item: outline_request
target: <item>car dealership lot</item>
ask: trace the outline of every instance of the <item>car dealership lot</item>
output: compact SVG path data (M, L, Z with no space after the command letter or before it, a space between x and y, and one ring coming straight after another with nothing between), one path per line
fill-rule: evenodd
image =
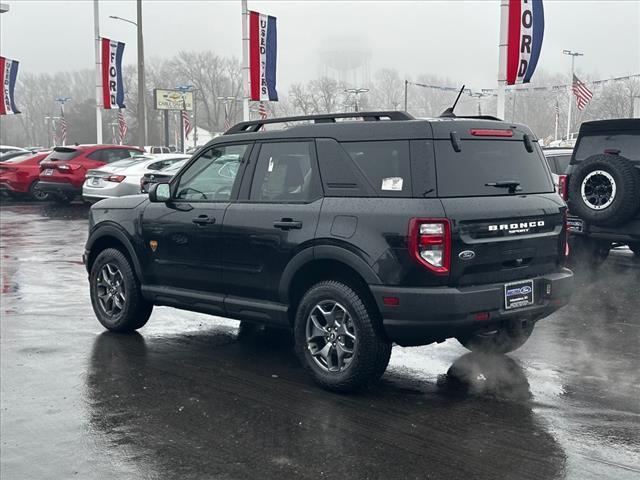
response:
M80 260L87 233L87 208L79 204L67 205L12 203L3 201L0 213L1 228L1 477L15 479L60 478L366 478L532 478L638 478L640 474L640 375L637 368L640 360L640 265L627 250L615 251L597 272L579 271L572 304L540 322L528 344L509 356L486 357L470 354L455 341L418 348L394 347L389 368L378 387L361 395L336 395L320 389L302 372L286 332L241 326L237 322L166 308L156 308L147 326L131 336L107 333L96 320L89 300L86 272Z

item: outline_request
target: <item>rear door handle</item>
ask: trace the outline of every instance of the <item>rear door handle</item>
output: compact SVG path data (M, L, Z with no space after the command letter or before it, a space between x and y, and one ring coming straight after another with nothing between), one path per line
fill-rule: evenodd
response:
M279 221L275 221L273 224L274 228L285 230L296 229L302 229L302 222L293 220L288 218L284 218Z
M217 223L215 217L210 217L206 215L201 215L197 217L192 219L192 222L198 225L209 225Z

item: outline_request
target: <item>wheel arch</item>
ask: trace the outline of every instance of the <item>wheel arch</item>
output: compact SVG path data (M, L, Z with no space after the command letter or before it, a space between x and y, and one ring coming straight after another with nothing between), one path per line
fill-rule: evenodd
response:
M343 281L354 288L367 297L368 303L377 310L377 305L369 288L369 284L381 284L380 279L369 265L362 259L352 252L336 246L320 246L306 249L294 257L283 273L280 284L279 291L282 301L289 305L289 320L293 320L298 303L304 294L311 286L320 281L330 279Z
M108 248L116 248L122 251L130 261L139 280L142 280L142 269L131 241L123 231L114 225L105 225L93 231L90 235L85 248L87 250L86 263L87 272L90 272L93 264L99 253Z

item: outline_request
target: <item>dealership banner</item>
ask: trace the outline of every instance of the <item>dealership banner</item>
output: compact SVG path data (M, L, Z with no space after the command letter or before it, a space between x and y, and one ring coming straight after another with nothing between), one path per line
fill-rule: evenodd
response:
M251 100L258 101L277 101L278 97L276 89L277 32L276 23L276 17L263 14L250 10L249 35L249 64L250 68Z
M506 74L507 85L529 83L537 65L542 46L544 31L544 13L542 0L509 0L507 48L507 70Z
M0 56L0 84L2 88L2 98L0 101L0 115L13 114L17 114L21 113L17 108L15 102L14 91L17 77L19 62L15 60L10 59Z
M101 38L102 66L103 109L125 108L124 99L124 90L122 70L122 60L125 43L115 41L105 38Z

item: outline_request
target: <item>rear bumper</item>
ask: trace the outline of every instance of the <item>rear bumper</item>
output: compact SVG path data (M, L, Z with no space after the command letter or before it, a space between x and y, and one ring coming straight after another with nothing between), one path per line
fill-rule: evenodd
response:
M568 220L572 225L569 229L571 235L580 235L599 240L612 242L626 243L631 242L633 243L640 242L640 217L631 220L623 225L614 227L602 226L593 225L578 217L569 215Z
M383 325L389 339L403 346L426 344L478 331L505 321L528 319L535 321L545 317L568 303L573 290L573 273L566 268L557 272L534 278L534 305L512 310L504 310L504 283L491 284L457 288L446 287L410 288L371 285L370 287L383 318ZM396 306L383 305L383 297L397 297L400 303ZM475 319L477 313L488 313L488 319L482 320Z
M67 194L78 195L82 193L81 189L69 183L63 182L56 182L44 181L40 180L38 184L38 187L41 191L49 193Z

